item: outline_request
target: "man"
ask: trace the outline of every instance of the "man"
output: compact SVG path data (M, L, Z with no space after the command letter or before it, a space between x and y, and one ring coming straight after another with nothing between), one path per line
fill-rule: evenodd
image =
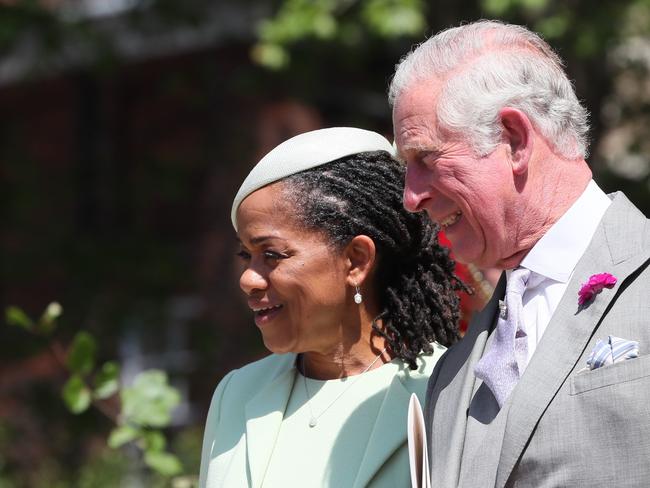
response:
M562 68L562 61L540 37L522 27L487 20L444 31L420 45L399 63L390 90L397 149L407 165L404 205L411 211L424 211L445 230L458 260L505 270L490 303L473 319L465 338L442 357L429 381L425 411L433 487L489 487L650 486L650 227L647 218L620 193L606 196L593 181L586 160L587 116Z

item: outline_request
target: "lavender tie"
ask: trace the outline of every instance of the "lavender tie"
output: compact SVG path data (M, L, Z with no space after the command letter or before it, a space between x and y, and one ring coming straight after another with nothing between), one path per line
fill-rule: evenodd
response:
M507 281L505 303L505 313L501 311L497 324L494 338L489 349L478 362L474 369L476 377L480 378L490 388L501 408L519 379L527 362L527 337L523 322L523 313L522 296L525 290L531 271L520 267L512 271Z

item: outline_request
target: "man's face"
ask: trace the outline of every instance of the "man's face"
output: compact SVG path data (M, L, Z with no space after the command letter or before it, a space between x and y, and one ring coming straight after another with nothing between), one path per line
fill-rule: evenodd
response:
M518 211L511 196L516 194L511 166L506 144L501 144L490 154L484 157L476 157L468 143L439 129L436 116L436 91L429 86L407 88L396 101L393 116L396 143L400 154L407 164L404 198L404 206L411 212L426 211L433 222L439 223L452 244L452 248L458 260L488 267L508 267L516 251L517 231L511 224Z

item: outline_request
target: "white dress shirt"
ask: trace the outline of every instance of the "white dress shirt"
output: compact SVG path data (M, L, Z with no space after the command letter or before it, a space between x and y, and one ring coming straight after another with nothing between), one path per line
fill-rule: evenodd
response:
M532 271L530 278L522 299L524 324L528 339L528 362L532 356L567 287L568 283L579 260L586 250L601 220L611 201L592 179L582 194L567 211L547 232L535 245L519 265ZM508 280L511 272L509 269L506 273Z

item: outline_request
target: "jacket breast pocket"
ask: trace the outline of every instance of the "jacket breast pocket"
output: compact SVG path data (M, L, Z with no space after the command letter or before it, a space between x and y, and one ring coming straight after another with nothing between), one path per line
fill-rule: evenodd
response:
M575 374L570 378L570 395L578 395L593 390L627 382L631 382L646 377L650 376L650 355L646 355L631 359L598 368L593 370Z

